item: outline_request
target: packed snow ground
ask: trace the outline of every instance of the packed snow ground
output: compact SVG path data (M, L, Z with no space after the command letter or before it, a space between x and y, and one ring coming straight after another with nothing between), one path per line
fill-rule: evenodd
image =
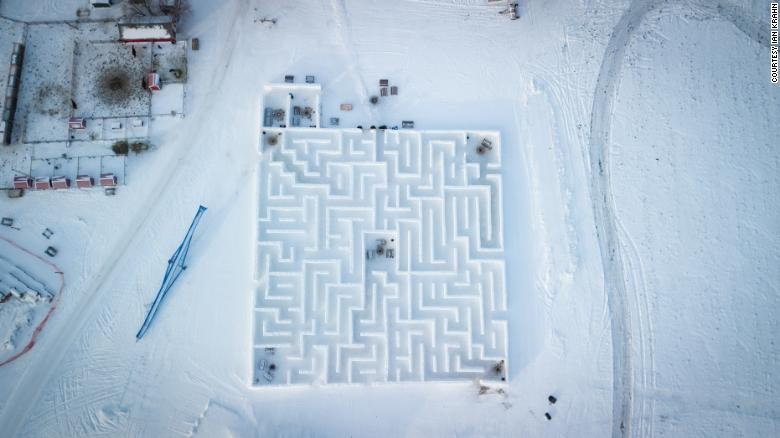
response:
M511 22L480 0L387 2L356 0L285 2L196 0L181 32L201 39L201 49L189 58L185 118L157 122L148 133L159 150L131 159L145 172L111 198L93 192L29 193L21 200L0 199L0 210L15 217L21 230L0 229L0 234L38 248L42 228L54 228L66 282L65 298L35 348L21 359L0 369L0 427L8 436L523 436L673 435L678 436L772 436L778 431L777 327L779 157L771 125L780 109L778 88L769 86L769 48L752 31L756 22L768 22L768 2L760 0L717 8L707 2L523 1L520 20ZM422 129L488 129L502 132L505 213L510 379L503 394L478 395L477 385L432 382L387 386L357 385L251 389L251 334L257 149L263 84L278 82L285 73L315 74L323 85L323 121L338 114L339 102L355 102L354 121L368 126L412 120ZM137 344L134 335L157 288L168 257L200 202L209 207L192 245L190 267L164 303L153 329ZM82 2L1 1L0 13L24 20L67 19ZM378 79L386 76L401 88L398 100L375 108L365 104Z

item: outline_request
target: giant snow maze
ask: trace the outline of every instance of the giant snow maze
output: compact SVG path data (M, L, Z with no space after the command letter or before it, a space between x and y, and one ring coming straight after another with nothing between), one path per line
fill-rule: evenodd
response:
M254 302L253 384L257 386L308 383L338 383L471 380L476 378L500 381L507 378L507 302L503 240L501 144L498 132L275 128L263 134L278 137L272 146L265 140L260 148L257 238L257 289ZM486 138L493 148L478 154L478 148Z

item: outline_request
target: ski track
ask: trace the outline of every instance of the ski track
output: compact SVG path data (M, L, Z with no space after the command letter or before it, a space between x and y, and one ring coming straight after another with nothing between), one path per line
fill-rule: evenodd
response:
M332 0L331 4L337 23L338 36L345 53L348 59L348 65L346 71L352 72L354 78L359 81L359 95L363 100L367 100L369 91L359 67L359 56L352 39L351 35L352 29L348 14L345 0Z
M590 184L596 230L601 253L606 294L611 323L613 350L613 437L636 436L653 436L654 399L645 396L656 393L655 385L653 331L643 265L636 245L616 214L611 184L609 156L610 152L611 122L625 53L632 36L648 13L664 6L670 0L634 0L623 14L612 32L605 51L596 84L592 109L589 148ZM759 44L768 46L769 42L759 23L739 7L723 0L716 3L698 2L694 4L732 23L747 36ZM638 360L632 359L632 350L638 351ZM639 346L632 345L635 338Z

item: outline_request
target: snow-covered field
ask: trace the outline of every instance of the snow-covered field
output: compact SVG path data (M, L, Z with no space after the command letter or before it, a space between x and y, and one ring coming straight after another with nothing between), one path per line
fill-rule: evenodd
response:
M180 27L180 39L200 37L200 50L189 52L183 117L160 118L147 129L155 150L128 158L128 181L112 198L95 191L29 192L21 199L0 198L0 215L14 217L17 229L0 226L0 235L41 253L49 244L60 249L54 260L66 277L62 299L32 351L0 369L0 432L1 436L773 436L778 434L778 323L780 151L776 137L780 89L769 84L769 1L529 0L520 2L520 19L511 21L485 0L388 0L226 1L192 0L192 10ZM282 81L284 74L314 75L322 86L321 123L338 116L342 127L393 125L412 119L419 130L500 132L507 334L507 382L407 382L400 384L309 385L253 387L254 308L259 287L257 262L260 143L263 86ZM189 267L170 293L149 333L138 343L134 338L170 257L199 203L209 207L191 244ZM71 20L86 1L0 0L0 15L23 21ZM399 96L368 105L381 77L399 87ZM0 35L0 50L21 33L13 25L14 31ZM353 103L354 111L340 112L340 103ZM47 227L56 233L47 241L40 234Z

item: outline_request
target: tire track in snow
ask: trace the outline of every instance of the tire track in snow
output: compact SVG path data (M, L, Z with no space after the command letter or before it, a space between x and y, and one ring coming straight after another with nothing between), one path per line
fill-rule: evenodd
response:
M621 247L625 251L624 255L627 290L632 293L628 296L632 301L631 327L636 327L635 333L637 337L639 366L635 368L635 374L633 383L637 386L637 392L641 395L655 392L654 349L654 332L649 312L649 305L643 265L638 249L634 241L621 221L616 215L616 221ZM653 421L655 400L652 398L636 397L635 401L638 405L633 420L637 423L638 436L653 436Z
M666 0L634 0L623 14L612 32L606 48L597 80L591 116L589 151L590 173L590 193L593 205L595 226L600 249L604 275L605 292L610 316L613 351L613 417L612 437L632 436L633 411L643 412L643 408L635 409L634 384L634 373L644 373L643 367L632 362L632 331L627 282L625 275L623 257L614 205L609 168L609 150L614 103L625 53L631 38L646 14ZM641 436L647 429L638 424L637 434ZM637 335L641 336L641 326ZM653 354L651 346L648 354Z
M604 273L605 290L610 314L613 349L613 437L631 436L632 432L639 436L652 435L653 419L653 400L646 401L646 397L637 397L634 386L641 385L643 395L647 386L655 393L652 320L648 311L648 299L645 289L644 271L637 247L615 214L615 205L611 187L609 160L611 129L611 121L625 53L632 36L648 13L666 4L669 0L633 0L614 28L607 45L598 76L592 109L589 147L591 196ZM733 24L747 36L759 44L767 47L768 41L758 22L741 8L724 0L715 3L695 2L699 6L716 14ZM632 361L632 336L639 341L638 351L639 361ZM626 278L626 267L630 276Z
M353 40L351 36L352 28L347 9L345 0L332 0L331 5L334 12L334 16L337 21L338 35L349 62L347 69L353 73L354 78L360 82L359 94L362 100L367 101L369 93L368 88L359 67L359 56Z

